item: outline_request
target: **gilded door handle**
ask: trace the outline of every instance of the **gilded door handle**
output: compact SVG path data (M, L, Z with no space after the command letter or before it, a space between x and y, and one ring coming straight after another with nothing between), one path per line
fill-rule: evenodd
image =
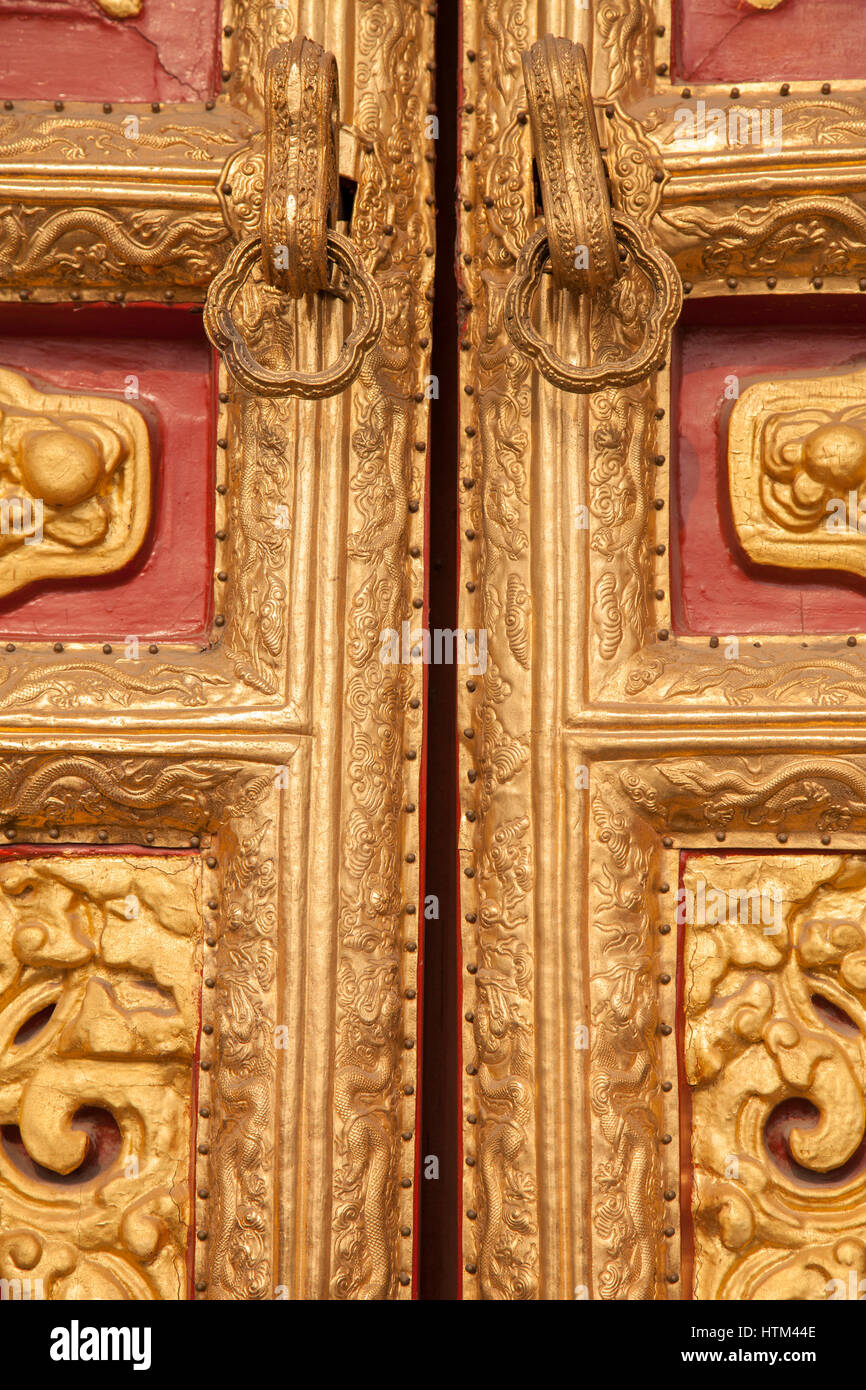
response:
M339 91L336 59L317 44L301 36L270 51L266 68L265 181L260 234L238 243L209 287L203 322L213 344L222 354L232 375L248 390L259 395L316 399L340 393L358 377L365 355L381 336L385 316L381 293L352 242L334 229L338 199ZM260 291L296 299L313 292L332 293L353 303L354 323L335 362L321 371L307 374L286 366L270 367L258 360L234 304L242 288L253 284L257 265L265 278ZM347 280L343 290L333 274L335 266Z
M627 216L614 216L600 149L583 46L547 35L522 56L528 106L541 190L545 224L523 247L504 301L504 324L513 342L555 386L570 392L589 393L608 387L631 385L644 379L663 365L669 352L670 335L682 305L682 288L678 272L665 252L651 243L644 229ZM582 367L568 362L541 336L531 321L532 302L547 260L560 287L582 294L603 294L614 284L621 267L618 243L649 281L653 296L644 343L630 359Z

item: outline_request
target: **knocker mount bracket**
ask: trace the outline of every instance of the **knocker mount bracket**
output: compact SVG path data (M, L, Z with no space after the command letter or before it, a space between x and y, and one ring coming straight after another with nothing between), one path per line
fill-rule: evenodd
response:
M350 239L335 230L340 194L339 155L340 142L339 87L336 59L319 45L301 36L270 51L266 67L265 168L259 232L240 241L210 286L204 314L205 329L237 381L253 394L317 399L342 392L358 377L365 355L381 335L385 315L380 291ZM333 293L352 302L355 320L336 361L329 368L313 373L267 367L252 353L232 308L236 297L260 269L264 285L295 301L313 293ZM345 276L346 290L340 287L335 270Z
M682 306L682 288L678 273L667 255L650 241L646 230L625 215L614 215L597 130L584 49L581 45L548 34L521 56L545 224L524 245L505 299L504 324L513 342L551 383L561 389L584 394L612 386L627 386L643 380L663 365L668 353L671 331ZM567 292L592 296L608 292L621 272L621 261L629 257L648 279L653 296L644 343L630 359L601 366L580 367L565 361L541 335L531 321L532 303L547 262L557 284Z

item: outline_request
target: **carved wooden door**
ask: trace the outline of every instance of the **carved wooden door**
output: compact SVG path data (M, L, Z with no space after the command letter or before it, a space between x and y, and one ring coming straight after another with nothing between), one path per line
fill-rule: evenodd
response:
M2 1L0 124L0 969L0 1275L3 1297L175 1299L410 1298L413 1274L423 668L378 661L381 632L400 627L424 598L425 399L433 249L429 140L432 16L414 3L80 0L57 6Z
M859 1297L866 1264L863 1170L866 1073L866 815L863 490L866 471L863 293L866 289L864 7L845 0L603 0L533 7L504 0L494 7L465 4L460 195L462 289L461 626L487 630L487 671L461 682L460 770L463 955L463 1285L465 1298L766 1300ZM652 336L677 304L668 257L680 276L685 304L670 349ZM532 294L548 256L552 270L529 320Z

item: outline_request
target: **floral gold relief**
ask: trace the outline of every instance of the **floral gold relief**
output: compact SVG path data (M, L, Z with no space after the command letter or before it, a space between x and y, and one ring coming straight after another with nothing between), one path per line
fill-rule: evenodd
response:
M728 460L731 501L737 534L750 558L759 563L812 569L835 568L866 575L866 540L859 528L860 501L866 480L866 372L856 372L841 376L793 378L747 386L732 410L728 434Z
M0 367L0 597L38 579L104 574L117 570L132 559L142 544L150 519L151 473L148 426L140 411L123 400L106 397L66 395L41 391L23 375Z
M866 1105L866 858L855 855L779 855L690 857L684 878L683 973L685 1074L691 1093L691 1155L693 1167L694 1297L703 1300L817 1300L847 1295L852 1274L857 1288L866 1270Z
M0 1279L38 1281L39 1296L50 1299L186 1298L186 1257L190 1220L190 1157L202 950L201 875L197 856L95 855L7 858L0 869Z

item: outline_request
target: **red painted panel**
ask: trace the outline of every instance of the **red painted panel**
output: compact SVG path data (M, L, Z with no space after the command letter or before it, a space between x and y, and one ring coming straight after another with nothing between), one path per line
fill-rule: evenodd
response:
M0 0L0 81L3 98L22 99L151 102L205 101L219 91L220 65L219 26L222 0L143 0L140 14L113 20L95 0Z
M862 0L784 0L776 10L755 9L745 0L675 0L674 47L674 79L701 82L731 82L863 79L863 49L866 44L866 6Z
M732 403L725 400L726 377L738 376L741 391L752 377L849 369L866 356L866 306L861 299L768 299L691 303L680 327L673 419L677 441L673 463L671 575L672 618L676 631L697 634L809 634L850 632L866 630L866 581L852 574L823 571L810 581L808 571L757 565L749 560L736 539L727 484L727 418Z
M215 420L216 364L199 316L181 308L5 306L0 313L0 366L21 370L40 383L59 389L122 395L129 376L137 378L139 399L133 403L146 412L150 427L154 485L151 528L138 555L123 570L100 578L40 582L0 600L0 639L119 641L133 634L144 644L174 639L203 643L211 624L213 568L213 468Z

